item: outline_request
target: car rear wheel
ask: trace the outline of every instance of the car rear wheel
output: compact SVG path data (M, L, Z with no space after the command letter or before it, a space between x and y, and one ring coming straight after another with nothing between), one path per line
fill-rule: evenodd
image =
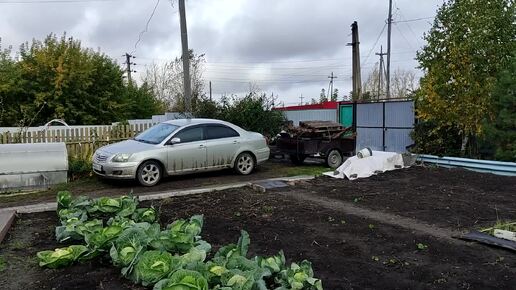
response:
M235 161L235 163L234 167L237 172L238 173L242 175L247 175L251 173L254 169L255 165L255 161L253 156L249 153L245 152L240 154L239 154Z
M160 180L162 176L162 170L160 165L155 161L150 160L152 161L147 161L140 165L137 171L137 178L140 184L144 186L153 186L157 184Z
M326 161L327 164L330 168L335 169L337 168L342 164L343 160L342 154L337 149L333 149L329 151L327 156Z

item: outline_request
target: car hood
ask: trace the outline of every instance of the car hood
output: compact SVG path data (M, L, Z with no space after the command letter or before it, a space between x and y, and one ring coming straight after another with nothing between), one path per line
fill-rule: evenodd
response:
M101 151L112 154L122 153L126 153L130 154L154 149L156 148L156 144L149 144L140 142L133 140L127 140L125 141L124 141L108 145L101 148L100 147L100 151Z

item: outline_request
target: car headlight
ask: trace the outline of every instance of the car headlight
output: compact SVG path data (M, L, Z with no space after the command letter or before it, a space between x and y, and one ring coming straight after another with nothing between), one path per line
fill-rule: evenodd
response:
M113 162L127 162L131 156L133 154L123 153L118 153L120 154L116 154L112 159Z

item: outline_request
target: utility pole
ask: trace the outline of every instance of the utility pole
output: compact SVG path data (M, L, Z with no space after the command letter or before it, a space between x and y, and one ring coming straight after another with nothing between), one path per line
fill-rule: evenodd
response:
M304 98L302 94L301 93L300 100L300 105L303 105L303 100Z
M135 58L134 56L128 53L125 53L126 60L125 65L126 63L126 70L128 81L128 85L132 85L132 81L131 74L132 72L136 72L137 71L132 71L131 66L132 65L136 65L136 64L131 62L131 58Z
M351 26L352 30L352 43L347 45L352 45L352 67L353 89L353 99L360 99L361 93L361 73L360 58L359 39L358 24L355 20Z
M379 67L379 72L378 70L379 75L378 90L378 94L377 96L379 101L381 95L383 82L382 77L384 73L384 60L383 56L388 54L384 53L383 52L383 46L381 46L381 48L380 53L376 53L376 55L380 56Z
M190 55L188 45L187 29L186 20L185 4L185 0L178 0L179 6L180 26L181 34L182 50L183 70L183 78L185 105L185 111L191 114L191 91L190 68L190 61L189 59Z
M337 78L337 76L334 76L334 74L332 71L330 76L327 77L330 79L330 85L329 83L330 88L329 91L329 95L328 100L332 100L331 99L333 95L333 79Z
M212 101L212 83L213 82L209 81L209 93L210 101Z
M391 51L391 36L392 16L392 0L389 0L389 9L388 22L387 49L387 66L386 87L386 98L390 100L390 71Z

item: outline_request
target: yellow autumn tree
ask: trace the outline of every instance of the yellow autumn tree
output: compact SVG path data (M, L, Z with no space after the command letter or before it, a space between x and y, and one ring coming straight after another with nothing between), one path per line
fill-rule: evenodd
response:
M425 74L420 83L420 90L417 96L417 114L420 121L432 123L429 134L421 134L429 136L438 132L457 132L458 136L442 136L442 138L460 138L460 152L464 153L469 140L483 134L483 121L493 115L491 95L498 73L508 65L510 57L516 50L516 14L514 0L449 0L444 3L438 11L432 27L425 37L427 44L418 52L417 59Z

